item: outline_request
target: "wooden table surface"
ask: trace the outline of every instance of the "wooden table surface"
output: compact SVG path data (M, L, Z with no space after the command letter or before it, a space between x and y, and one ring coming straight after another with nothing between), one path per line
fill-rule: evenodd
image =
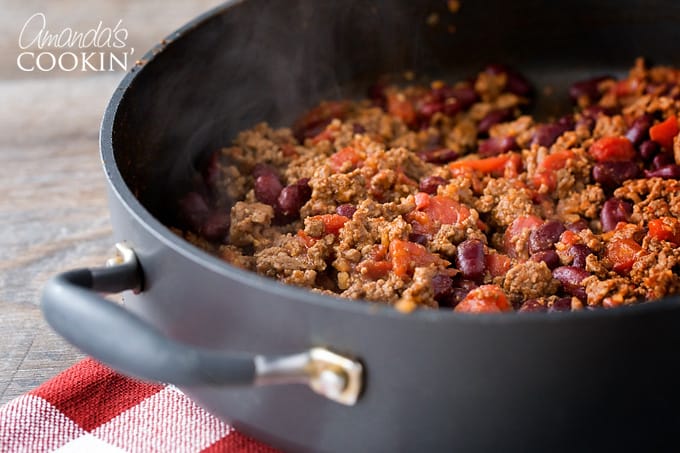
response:
M0 4L0 147L0 333L0 405L38 385L84 357L51 330L42 318L39 307L40 291L49 277L58 272L77 267L101 265L112 252L113 243L107 208L104 177L98 151L98 127L107 101L122 76L123 72L22 72L17 66L16 59L20 52L18 38L25 21L36 12L45 13L49 31L57 32L67 27L84 32L101 22L111 28L120 20L130 33L126 43L137 59L156 42L190 19L221 2L217 0L107 0L103 1L67 0L58 2L15 0L3 0Z

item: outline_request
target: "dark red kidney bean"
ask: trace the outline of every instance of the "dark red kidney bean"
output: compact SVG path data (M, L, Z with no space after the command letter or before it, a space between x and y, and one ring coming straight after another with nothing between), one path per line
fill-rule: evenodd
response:
M456 263L458 268L466 279L478 281L483 277L485 269L484 247L481 241L474 239L468 239L458 245L456 252Z
M571 266L560 266L552 271L553 278L560 281L565 292L578 298L583 301L587 301L587 297L584 286L581 283L584 279L590 276L590 273L582 269Z
M277 176L269 173L265 173L256 178L254 186L254 191L256 199L261 202L272 206L276 206L279 195L283 189L282 185Z
M539 226L531 231L529 238L529 252L533 254L542 251L551 249L558 240L559 242L561 234L567 229L561 222L553 220L554 221L548 221Z
M278 204L277 206L281 213L286 217L297 216L301 207L308 201L311 196L312 190L308 184L309 178L302 178L297 182L284 188L281 190L277 200Z
M603 162L594 164L592 171L592 175L593 179L606 189L613 189L620 186L624 181L637 178L640 174L640 169L636 163L632 161L612 161L610 162Z
M463 104L455 98L449 98L444 101L442 112L448 116L454 116L463 110Z
M658 177L666 179L680 179L680 166L673 164L661 167L654 170L644 170L645 177L649 178L654 177Z
M437 194L437 188L441 185L446 185L448 181L442 177L436 176L427 176L420 181L419 186L419 190L426 193L431 194Z
M453 294L453 279L445 274L437 274L432 277L431 284L433 292L434 298L438 302L448 298Z
M364 126L358 123L353 123L353 133L356 134L362 134L366 132L366 130Z
M582 110L582 115L587 116L596 120L600 114L611 115L609 116L619 113L619 109L616 107L604 107L597 105L590 105Z
M429 239L428 236L423 234L417 233L410 233L408 237L408 240L415 243L426 246Z
M592 102L599 100L602 95L598 88L599 84L604 81L613 78L610 76L598 76L576 82L569 87L569 96L575 104L581 96L585 96Z
M569 129L564 125L553 123L550 124L545 124L537 126L534 133L532 140L532 144L536 144L540 146L550 147L561 135Z
M478 129L479 133L484 134L488 133L491 127L497 124L505 122L511 120L513 117L513 110L509 108L505 108L503 109L493 110L488 113L480 121L478 125Z
M479 101L479 97L473 87L469 87L463 86L451 90L451 96L457 100L460 105L460 109L466 110L474 104Z
M450 307L454 307L464 299L471 290L477 287L477 285L475 282L468 280L462 280L458 281L454 281L454 286L451 295L439 302L441 306Z
M675 163L674 157L672 153L664 152L655 156L652 160L652 169L658 169Z
M553 269L557 267L561 264L559 256L556 251L552 250L546 250L537 252L531 255L531 259L536 262L545 262L549 269Z
M189 192L178 200L179 210L181 216L191 230L198 232L205 218L209 215L210 209L204 197L196 192Z
M533 87L523 75L515 70L503 64L497 63L486 65L485 72L493 74L506 74L506 82L505 91L523 97L529 96L533 92Z
M524 301L518 311L521 312L543 312L547 311L547 307L539 301L535 299L530 299L525 301Z
M549 311L553 312L558 311L556 312L565 311L571 311L571 298L569 297L563 297L565 298L560 298L555 300L551 306Z
M633 211L633 207L631 203L618 198L611 198L605 202L601 210L600 217L603 232L613 231L619 222L628 222Z
M492 137L481 142L478 149L479 155L486 157L492 156L504 153L509 151L518 149L517 143L514 137L510 136L506 136L504 137Z
M226 243L228 238L230 225L230 215L225 212L211 212L204 220L198 231L200 235L208 240L213 242Z
M352 218L357 209L354 205L350 204L341 204L343 205L339 205L336 209L336 213L339 215L346 217L350 219Z
M444 111L444 102L431 101L429 102L425 102L419 107L418 114L425 119L429 119L437 113Z
M386 102L387 98L385 92L386 88L386 84L382 82L376 82L376 83L368 87L367 93L367 97L373 102L373 104L385 110Z
M456 151L446 148L438 149L423 151L419 152L418 155L421 159L428 163L441 164L447 163L454 160L458 158L458 154Z
M577 233L585 229L589 229L589 225L588 222L583 219L580 219L576 221L566 225L566 228L571 231Z
M586 265L586 260L587 256L594 253L592 249L587 246L583 244L576 244L569 248L568 254L573 257L573 260L571 266L583 269L585 269Z
M646 140L640 144L639 148L640 154L643 160L647 161L651 161L660 151L660 146L655 142L651 140Z
M648 136L649 129L653 124L653 117L648 114L643 114L635 119L629 130L627 131L626 136L631 143L636 146L640 145Z
M211 154L206 163L203 169L202 174L203 180L207 188L211 191L215 191L219 178L220 174L220 170L219 161L220 151Z
M261 176L266 175L275 175L278 179L278 172L273 166L263 163L259 163L254 166L252 172L252 176L256 179Z

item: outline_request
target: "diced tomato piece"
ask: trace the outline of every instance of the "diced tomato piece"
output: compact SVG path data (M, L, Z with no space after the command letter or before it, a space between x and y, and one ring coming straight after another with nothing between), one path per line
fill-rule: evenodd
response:
M485 262L487 269L492 277L495 277L505 275L511 267L511 258L504 254L494 253L485 255Z
M403 278L411 275L416 267L425 266L431 264L435 264L444 267L448 266L450 263L436 255L430 253L424 246L412 242L395 239L390 243L388 255L392 262L392 267L394 272L398 277Z
M412 103L402 93L389 93L387 96L387 109L388 113L401 119L406 124L410 126L415 124L417 118L416 111Z
M432 219L443 224L454 224L463 221L469 217L470 211L468 207L450 198L443 196L431 196L428 205L423 209Z
M615 86L615 92L618 97L625 97L635 93L639 86L639 81L636 79L626 79L617 82Z
M636 155L635 149L630 141L624 137L603 137L594 142L589 148L589 152L594 159L599 162L618 161L629 161L634 159Z
M325 124L329 123L333 118L343 119L349 112L351 108L351 103L347 101L329 101L322 103L309 111L301 117L294 123L293 128L294 135L302 142L304 138L312 136L310 134L316 131Z
M311 140L313 144L317 144L325 140L332 142L336 139L335 138L333 133L334 131L330 129L325 129L322 131L311 139Z
M556 172L566 166L568 160L574 157L573 151L569 150L561 150L553 153L545 157L538 166L535 173L532 178L533 187L538 188L544 185L550 190L554 190L557 185Z
M651 127L649 131L650 138L667 150L673 150L673 140L679 131L677 118L673 115L664 121Z
M637 253L643 248L632 239L621 239L619 240L614 240L608 243L605 249L605 258L612 263L614 271L621 274L625 274L630 271L635 261Z
M418 192L415 196L416 209L420 210L424 209L429 205L430 197L427 193L422 192Z
M336 172L340 171L346 162L350 162L351 165L351 169L355 168L361 163L363 159L361 154L354 148L348 146L330 156L329 159L329 163L332 169Z
M357 267L360 273L364 275L373 280L376 280L385 277L392 269L393 265L391 261L380 261L366 260L359 264Z
M454 161L449 164L449 168L453 171L461 169L471 169L486 174L503 175L507 165L509 164L515 167L519 164L521 164L521 157L519 160L513 156L520 156L516 153L509 153L501 155L481 159L467 159ZM514 171L518 171L516 167Z
M580 242L580 238L577 234L572 231L568 230L565 230L560 237L560 242L568 246L572 246L579 243Z
M649 233L648 231L649 236L661 241L666 241L674 243L676 245L680 244L680 221L673 217L660 217L662 218L650 220L648 223Z
M496 285L483 285L470 291L466 297L458 304L454 310L459 312L476 313L498 313L513 310L505 294L501 288Z
M540 218L533 215L526 216L522 216L515 219L507 229L504 235L504 250L509 257L515 258L527 253L526 249L522 252L518 251L515 246L518 238L523 232L537 227L543 224L545 222Z
M333 234L337 235L347 221L349 221L349 218L341 215L335 214L325 214L311 217L312 220L319 220L323 222L324 228L324 234Z
M298 238L299 238L306 247L312 247L317 241L317 239L310 236L303 230L299 230L297 233Z

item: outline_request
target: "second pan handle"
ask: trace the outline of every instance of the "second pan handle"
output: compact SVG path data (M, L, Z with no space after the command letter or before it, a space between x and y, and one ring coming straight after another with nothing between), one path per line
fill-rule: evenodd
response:
M317 393L345 405L354 405L361 394L363 368L360 362L334 353L324 348L314 348L298 354L273 357L211 350L183 344L167 337L145 321L122 306L104 298L97 292L114 293L129 289L137 291L142 289L142 272L133 250L123 244L117 244L119 258L108 267L67 271L52 278L45 287L42 296L42 310L47 321L58 333L81 350L122 373L142 379L170 383L180 386L209 386L264 385L297 383L306 384Z

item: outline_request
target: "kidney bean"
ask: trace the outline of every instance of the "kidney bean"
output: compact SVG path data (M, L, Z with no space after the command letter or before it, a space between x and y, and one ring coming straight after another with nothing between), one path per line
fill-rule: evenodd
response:
M531 255L531 259L536 262L545 262L549 269L553 269L557 267L561 264L559 256L554 250L546 250L537 252Z
M613 78L610 76L605 75L579 81L571 85L569 89L569 96L575 104L580 97L586 96L592 103L600 99L602 95L598 88L599 84L604 81Z
M547 311L547 307L539 301L535 299L530 299L525 301L524 301L518 311L521 312L543 312Z
M437 149L418 152L418 156L427 163L442 164L447 163L454 160L458 158L458 154L456 151L446 148Z
M278 178L278 173L276 169L270 165L263 163L259 163L254 166L252 172L252 176L256 179L261 176L266 175L274 175Z
M510 136L503 137L492 137L480 143L478 151L481 156L488 157L504 153L509 151L518 149L517 143L514 137Z
M341 204L343 205L339 205L336 209L336 213L345 217L352 219L353 216L357 209L354 205L350 204Z
M451 90L451 96L457 100L460 105L461 109L466 110L478 101L479 97L473 87L462 86Z
M441 185L446 185L448 181L442 177L436 176L427 176L420 181L419 186L419 190L432 195L437 193L437 188Z
M366 132L366 130L364 126L358 123L353 123L353 133L356 134L362 134Z
M600 218L603 232L606 232L614 230L618 222L627 222L629 219L633 211L633 207L631 203L618 198L611 198L604 203L600 214Z
M513 117L513 110L509 108L505 108L503 109L493 110L488 113L480 121L478 125L478 131L483 134L486 134L492 126L501 123L511 120Z
M212 192L216 189L217 183L219 179L220 174L220 170L219 161L220 152L213 152L207 160L202 172L203 181L204 181L207 188Z
M227 243L227 239L229 234L230 222L230 215L225 212L217 212L217 211L209 214L204 220L198 231L199 234L212 242Z
M573 260L571 266L583 269L585 269L586 265L586 260L587 256L594 253L592 249L587 246L583 244L576 244L569 248L568 254L573 257Z
M428 236L423 234L417 233L410 233L408 237L408 240L415 243L426 246L428 241Z
M555 300L551 306L549 311L554 312L567 311L571 311L571 298L569 297L563 297L565 298L560 298Z
M569 230L577 233L585 229L589 229L589 225L588 222L583 219L580 219L576 221L568 224L567 223L566 228Z
M652 160L652 169L658 169L675 163L673 154L667 152L663 152L656 155Z
M387 99L385 92L386 84L382 82L378 82L368 87L367 93L367 97L373 102L373 104L385 110Z
M487 65L485 71L492 74L506 74L506 82L505 91L523 97L529 96L533 90L532 86L523 75L506 65L496 63Z
M444 102L431 101L429 102L425 102L419 107L418 114L422 117L429 120L433 116L437 113L444 111Z
M464 105L460 101L455 98L449 98L444 101L442 112L448 116L454 116L464 109Z
M453 308L459 304L468 294L471 290L477 287L477 285L475 282L468 280L461 280L457 282L454 282L454 286L451 295L439 302L441 306L445 306Z
M539 226L531 231L529 238L529 252L533 254L542 251L551 249L555 243L559 241L561 235L566 229L561 222L552 220L554 221L548 221Z
M196 192L189 192L178 200L179 210L183 219L192 230L198 232L203 224L205 218L209 215L210 209L204 197Z
M308 201L311 196L312 190L308 184L309 178L302 178L297 182L282 189L278 197L278 208L283 215L287 217L297 216L301 207Z
M666 179L680 179L680 165L671 164L658 168L654 170L645 170L644 175L648 178L654 177L658 177Z
M606 189L613 189L620 186L624 181L637 178L640 173L640 169L636 163L632 161L607 161L594 164L592 171L592 175L593 179Z
M540 146L550 147L562 134L568 130L567 126L554 123L549 124L545 124L537 126L534 133L532 140L532 144L536 144Z
M643 141L649 137L648 133L650 128L653 124L653 117L648 114L643 114L635 119L629 130L627 131L626 136L632 143L636 146L640 145Z
M279 195L283 188L281 183L276 175L269 173L265 173L256 178L254 186L254 191L256 199L261 202L272 206L276 206Z
M640 144L639 148L640 154L643 160L647 161L651 161L660 151L660 146L655 142L651 140L646 140Z
M571 295L576 297L583 301L587 300L585 289L581 283L584 279L590 276L590 273L582 269L571 266L560 266L552 271L553 278L561 282L563 290Z
M481 241L474 239L468 239L458 245L456 252L456 260L457 266L461 271L464 277L469 280L478 281L483 277L485 269L484 248Z
M431 282L434 298L436 300L439 302L443 300L447 299L451 297L453 293L453 279L447 275L443 274L437 274L432 277Z

